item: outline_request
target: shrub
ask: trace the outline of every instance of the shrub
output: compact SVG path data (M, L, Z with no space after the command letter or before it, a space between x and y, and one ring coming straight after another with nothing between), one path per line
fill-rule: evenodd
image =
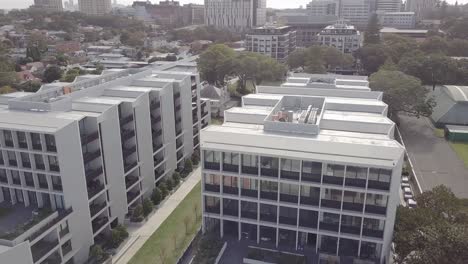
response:
M174 186L178 186L180 182L180 174L178 172L174 172L174 174L172 176Z
M159 189L161 190L162 198L163 199L168 195L169 191L165 182L161 182L159 185Z
M190 159L186 159L184 165L184 171L188 173L192 172L193 170L193 165L191 160Z
M165 181L168 191L171 191L173 189L174 185L173 180L170 178L169 178Z
M90 254L89 252L90 257L91 257L97 260L98 262L103 260L107 258L108 255L107 254L102 248L100 245L93 245L92 247L91 245Z
M118 224L114 229L118 231L123 239L124 239L128 238L129 234L125 226L124 226L120 224Z
M114 228L111 232L111 244L113 248L117 248L122 242L124 239L119 231L115 229Z
M142 205L138 204L140 205L137 205L133 212L132 218L133 216L133 221L137 222L141 222L143 219L143 209Z
M200 156L198 151L196 151L192 154L191 158L191 162L192 160L193 165L197 166L199 164L200 160Z
M154 205L159 205L163 198L162 195L161 189L158 187L156 187L153 191L151 198Z
M153 204L148 198L145 198L143 201L143 207L142 205L143 213L143 214L145 217L149 215L153 210L154 205Z

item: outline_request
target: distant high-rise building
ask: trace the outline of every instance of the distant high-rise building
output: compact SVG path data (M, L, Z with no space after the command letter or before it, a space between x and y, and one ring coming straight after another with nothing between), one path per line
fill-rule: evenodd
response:
M62 0L34 0L34 8L44 9L50 11L62 11L63 9Z
M111 0L78 0L79 7L79 11L89 15L100 15L108 13L111 11Z
M307 10L309 11L310 15L334 15L338 16L339 14L339 5L340 1L338 0L315 0L317 1L313 1L308 4L307 5Z
M205 24L217 27L232 29L238 31L242 31L246 29L264 25L266 22L266 0L205 0Z
M402 7L402 3L401 0L377 0L377 3L376 7L377 11L392 12L400 12Z
M416 21L415 12L385 12L377 11L377 15L379 20L379 24L383 27L388 27L400 29L412 29L415 27Z
M307 9L310 13L310 15L315 16L333 15L337 16L341 19L347 20L351 24L360 27L366 26L370 16L372 12L374 12L376 8L376 0L314 0L307 5ZM396 1L394 0L382 0L385 1Z
M262 27L259 27L252 30L246 35L245 48L246 46L247 51L252 52L259 53L271 57L281 62L285 62L289 54L293 52L296 48L296 32L291 27L287 26L266 26Z
M437 1L438 0L407 0L405 6L405 10L415 12L415 13L417 20L421 20L426 12L430 10L435 7L436 7Z

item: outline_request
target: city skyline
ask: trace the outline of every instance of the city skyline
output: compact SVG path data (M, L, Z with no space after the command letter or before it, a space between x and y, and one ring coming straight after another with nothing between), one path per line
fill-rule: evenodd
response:
M311 0L291 0L287 1L279 0L267 0L267 8L299 8L301 5L304 9L306 5ZM2 9L26 8L33 4L34 0L2 0ZM204 0L178 0L183 4L191 3L202 4L204 3ZM135 0L116 0L120 4L130 5ZM468 0L459 0L458 3L460 4L464 4L468 3ZM456 0L449 0L448 3L452 4L456 2ZM152 3L158 3L158 0L151 0ZM76 3L79 0L75 0Z

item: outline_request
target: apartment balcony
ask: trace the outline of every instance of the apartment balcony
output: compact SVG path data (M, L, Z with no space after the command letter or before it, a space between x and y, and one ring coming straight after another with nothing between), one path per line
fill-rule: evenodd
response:
M210 192L219 193L220 191L220 186L218 185L213 184L209 184L205 183L204 188L205 191Z
M138 162L136 161L129 163L124 162L124 167L125 173L126 173L134 168L138 165Z
M367 213L377 214L382 215L386 215L386 210L387 208L382 206L372 205L366 204L365 211Z
M126 177L125 178L125 182L126 188L127 190L135 184L139 179L139 177L133 176L128 176Z
M234 217L238 217L238 212L237 208L223 208L223 215L234 216Z
M297 218L287 217L281 216L280 214L279 219L279 223L282 224L294 226L298 225L297 224Z
M263 221L276 223L277 222L277 218L276 214L270 213L265 213L261 212L260 215L260 220Z
M151 129L153 129L152 134L153 138L156 138L162 136L162 129L154 127Z
M181 160L182 159L184 155L183 156L183 151L178 151L176 157L177 155L177 161Z
M299 172L291 171L287 171L281 170L281 177L282 179L286 179L298 181L299 179L300 172L299 174Z
M298 195L292 195L288 194L280 193L280 201L285 202L297 204L298 202Z
M45 170L45 164L41 163L36 163L36 169L43 170Z
M317 229L317 221L312 221L312 220L308 218L300 217L299 222L299 226L309 228Z
M35 185L33 180L26 180L25 182L27 186L32 187L36 186ZM1 178L0 181L1 182L2 182Z
M255 211L241 210L241 217L243 218L252 219L256 220L258 216L257 212Z
M343 184L343 177L339 177L333 176L324 175L323 178L323 183L329 184L338 185L342 186Z
M92 161L101 156L101 151L98 149L99 150L87 152L83 153L83 155L84 163L87 164Z
M220 208L218 203L218 206L205 206L205 212L215 214L220 214Z
M201 112L201 118L203 119L208 115L208 111L205 110L207 109L202 109Z
M204 128L208 126L208 123L206 122L202 122L202 123L201 127Z
M53 190L58 191L63 191L63 187L61 183L60 184L56 183L52 183L52 186Z
M199 140L197 136L195 139L194 137L193 144L195 146L197 146L198 145L200 141Z
M123 129L121 133L122 140L125 141L129 140L129 139L134 137L135 136L135 132L136 131L132 130Z
M126 147L123 146L122 151L124 156L124 160L125 159L131 155L136 152L136 146Z
M242 170L241 170L243 174L258 175L258 167L244 166L241 167Z
M160 150L163 146L163 144L161 143L153 143L153 152L156 152Z
M164 158L165 157L160 156L159 157L155 157L154 160L154 165L155 167L159 165L163 162Z
M14 144L12 140L5 140L5 146L8 147L14 147Z
M68 225L66 228L60 230L59 233L60 238L62 238L68 234L70 233L70 232Z
M9 164L10 166L14 166L17 167L18 166L18 162L15 160L9 160Z
M108 223L108 217L106 216L102 217L100 217L94 220L92 223L93 234L94 234L98 231L105 225Z
M197 101L197 97L195 96L196 97L192 97L192 103L196 103Z
M39 142L32 142L33 149L36 150L40 150L41 152L42 148L42 144Z
M155 179L156 181L160 179L164 174L165 173L164 169L157 169L159 170L155 170Z
M48 189L48 185L47 181L40 181L39 179L39 187L43 189Z
M31 251L34 263L35 262L37 262L53 249L59 245L59 244L58 240L57 240L50 242L43 240L38 242L31 247Z
M341 201L332 200L326 199L322 199L321 202L321 206L324 207L338 209L342 208L341 207Z
M22 166L25 168L31 168L31 162L27 161L22 161Z
M277 201L278 197L278 193L277 192L261 191L260 193L260 197L261 199L265 199L270 200Z
M51 171L58 172L60 171L60 169L59 165L53 164L49 164L49 168Z
M46 150L50 152L57 152L57 149L55 145L46 145ZM27 144L26 147L27 149Z
M343 210L354 211L358 212L362 212L363 211L364 205L361 203L343 202Z
M28 147L28 146L27 142L23 141L25 142L20 142L22 141L18 142L19 147L23 149L27 149Z
M386 191L390 190L390 182L383 182L379 181L369 180L368 183L368 188L371 189L382 190Z
M300 199L300 203L304 205L318 206L320 198L318 196L314 197L306 196L301 196Z
M357 226L343 225L342 223L341 228L341 233L344 233L356 235L360 235L361 226Z
M63 246L62 247L62 252L64 257L71 252L72 252L73 249L72 248L71 244L69 243Z
M366 180L364 179L346 178L345 182L345 186L353 187L357 187L364 188L366 187Z
M205 161L204 164L204 168L210 170L215 170L219 171L220 169L220 163L218 162L211 162Z
M256 198L258 197L258 190L254 190L250 189L241 188L241 196L251 197Z
M127 203L129 204L133 202L136 198L137 197L140 195L140 190L136 190L138 191L131 192L131 191L127 193Z
M93 217L99 212L103 210L107 205L107 204L105 201L101 203L93 202L93 203L89 205L90 209L91 218L92 217Z
M339 228L339 224L337 223L330 223L322 221L320 223L320 230L324 230L338 232Z
M261 168L261 176L277 178L278 176L278 168Z
M161 105L160 101L152 101L150 105L150 109L152 110L159 109Z
M180 140L176 140L176 149L178 149L183 146L183 142L184 143L182 139L178 139Z
M89 169L85 171L85 173L87 181L91 181L95 179L103 173L103 169L104 168L100 167L96 169Z
M197 123L199 120L197 115L193 115L192 117L193 123Z
M82 145L85 145L90 143L94 141L99 138L99 132L97 131L92 133L91 133L87 135L82 135L81 138Z
M105 186L101 183L100 182L95 180L95 181L90 182L87 187L88 194L88 198L90 199L94 197L97 194L103 190L104 190Z
M120 119L120 126L123 126L133 121L134 119L134 118L133 114L131 114L126 117Z
M223 171L230 172L238 173L239 171L239 165L235 164L231 164L223 163Z
M382 230L368 229L364 228L362 234L363 236L377 238L383 238L383 232Z
M223 193L225 194L238 195L239 193L239 188L230 186L223 186Z
M182 131L183 131L181 127L176 127L176 136L177 138L180 134L181 136Z

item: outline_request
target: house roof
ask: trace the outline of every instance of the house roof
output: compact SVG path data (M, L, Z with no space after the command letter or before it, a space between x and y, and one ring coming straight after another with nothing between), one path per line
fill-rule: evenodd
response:
M212 85L207 85L203 87L200 92L200 96L203 98L218 99L220 99L222 95L222 90Z
M468 102L468 86L458 86L450 85L446 85L445 84L444 89L447 93L454 101L459 102Z

